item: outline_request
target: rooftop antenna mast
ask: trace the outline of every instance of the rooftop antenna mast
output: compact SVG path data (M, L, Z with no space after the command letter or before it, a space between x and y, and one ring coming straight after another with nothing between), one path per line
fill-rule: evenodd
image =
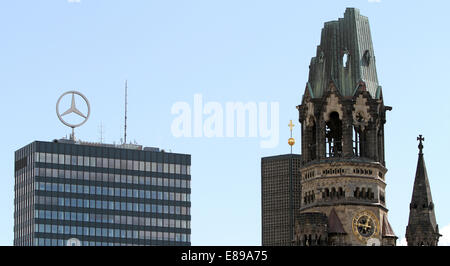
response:
M127 142L127 79L125 82L125 111L124 128L124 144L128 143Z
M104 135L103 126L102 121L99 127L100 139L100 143L103 143L104 140L103 135Z

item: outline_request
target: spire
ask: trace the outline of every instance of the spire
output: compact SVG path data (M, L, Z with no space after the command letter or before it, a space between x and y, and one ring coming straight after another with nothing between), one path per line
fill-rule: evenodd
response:
M419 155L417 166L412 197L410 207L409 223L406 229L406 238L409 246L425 245L430 246L436 246L440 236L434 210L434 205L432 200L431 191L427 174L423 153L423 143L424 139L421 134L417 139L419 142Z

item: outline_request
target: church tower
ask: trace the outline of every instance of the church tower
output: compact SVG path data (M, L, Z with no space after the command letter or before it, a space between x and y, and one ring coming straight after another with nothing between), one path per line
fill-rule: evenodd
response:
M368 18L361 15L358 9L347 8L343 17L336 21L326 22L322 31L320 44L317 48L317 55L311 59L309 77L301 104L298 108L302 139L301 143L302 157L302 164L300 168L302 193L302 200L296 226L294 243L298 245L395 245L397 238L388 222L385 191L386 185L386 171L384 144L384 125L386 121L386 111L393 109L384 105L382 89L378 82L375 59Z
M425 140L421 134L418 138L419 142L419 155L415 178L413 192L410 207L410 212L408 225L406 229L406 238L408 246L437 246L439 237L441 236L436 221L433 202L423 154L423 143L421 142Z

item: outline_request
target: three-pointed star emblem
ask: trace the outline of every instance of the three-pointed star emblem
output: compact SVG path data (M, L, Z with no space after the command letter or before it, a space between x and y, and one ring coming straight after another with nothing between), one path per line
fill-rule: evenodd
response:
M75 101L75 93L72 92L72 96L71 105L69 109L60 115L63 116L64 116L71 113L74 113L86 119L87 117L82 112L77 109Z
M59 97L59 98L56 105L56 113L61 122L67 126L68 126L72 128L78 127L84 124L88 119L90 115L90 105L88 100L84 95L77 91L69 91L64 93ZM63 113L59 113L59 105L62 98L66 95L70 95L71 94L72 95L71 104L69 108L64 112ZM77 124L73 124L69 123L63 119L63 116L65 116L73 113L85 119L83 121ZM77 108L75 98L75 94L82 98L87 106L87 112L86 114L82 112Z

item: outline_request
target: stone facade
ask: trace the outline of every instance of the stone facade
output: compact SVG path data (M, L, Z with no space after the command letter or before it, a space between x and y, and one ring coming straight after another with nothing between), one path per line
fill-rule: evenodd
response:
M422 142L425 139L419 136L418 140L420 141L419 150L420 150L415 178L413 192L410 207L409 221L406 230L406 238L408 246L437 246L440 235L438 226L436 220L434 209L434 204L432 199L431 190L425 165Z
M343 18L333 22L327 22L322 32L322 41L317 50L317 56L311 60L310 74L301 105L297 107L301 124L302 142L302 165L300 169L302 194L294 241L297 245L395 245L395 237L387 219L386 197L385 193L386 183L386 173L384 147L384 125L386 121L386 111L392 109L384 105L381 88L378 84L373 50L367 18L360 15L357 9L347 9Z
M334 246L379 246L395 246L397 238L388 220L388 211L386 203L386 173L384 127L386 120L386 113L393 108L384 105L382 89L378 83L373 46L367 17L361 16L358 9L348 8L343 18L325 23L316 56L311 59L309 78L301 102L297 107L301 126L301 156L297 157L298 161L291 179L286 178L286 164L276 165L262 162L263 189L262 193L263 203L263 245ZM424 139L420 136L419 157L406 235L408 245L437 245L440 235L434 212L434 207L422 152ZM285 209L287 202L294 209ZM278 189L276 193L272 193L272 189ZM292 191L300 194L293 196ZM294 189L288 189L294 184Z

